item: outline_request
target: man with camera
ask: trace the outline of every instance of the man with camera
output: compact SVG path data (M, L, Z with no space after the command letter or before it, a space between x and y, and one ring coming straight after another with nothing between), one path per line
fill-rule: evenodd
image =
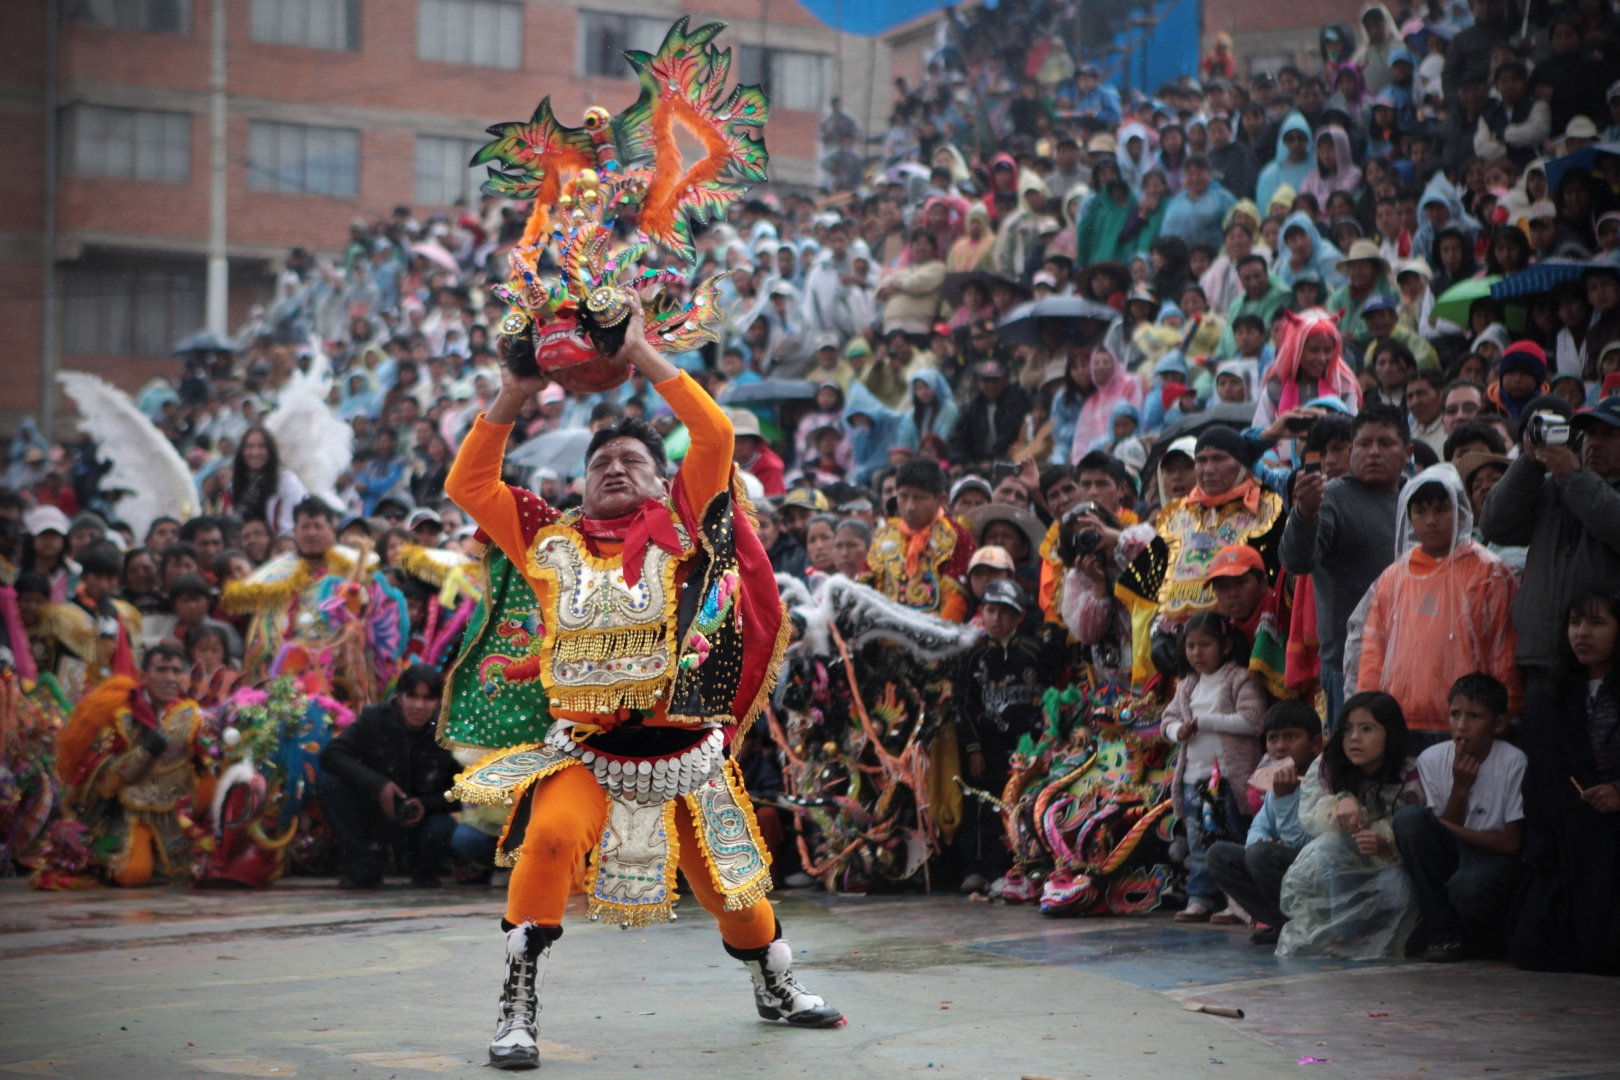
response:
M1558 658L1564 607L1576 587L1620 580L1620 397L1610 397L1564 420L1554 413L1532 413L1522 425L1522 451L1487 498L1478 527L1488 543L1528 545L1525 573L1511 612L1518 636L1515 658L1520 667L1546 669Z
M460 806L445 799L446 792L460 768L453 755L435 742L435 725L443 690L443 675L433 667L416 663L400 676L394 697L364 709L354 723L341 731L322 752L318 790L321 809L339 844L343 875L340 888L374 888L382 882L385 847L400 851L414 887L437 887L439 869L448 857L456 820L450 814Z

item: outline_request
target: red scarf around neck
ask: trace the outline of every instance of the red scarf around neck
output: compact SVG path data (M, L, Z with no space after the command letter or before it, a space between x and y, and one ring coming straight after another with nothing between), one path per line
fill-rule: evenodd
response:
M632 514L613 519L581 518L577 526L583 535L595 541L614 541L623 543L623 572L627 585L634 587L639 581L646 548L650 542L672 555L680 555L683 550L670 510L660 500L647 499Z

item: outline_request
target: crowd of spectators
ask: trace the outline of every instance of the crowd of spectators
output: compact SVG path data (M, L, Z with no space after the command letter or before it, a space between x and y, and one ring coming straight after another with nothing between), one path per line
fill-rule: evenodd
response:
M1097 684L1162 698L1188 806L1216 770L1237 788L1239 828L1186 815L1186 921L1245 921L1284 955L1391 955L1407 948L1436 961L1506 951L1524 967L1620 972L1620 748L1620 133L1620 17L1607 0L1529 6L1476 0L1397 13L1369 2L1353 25L1326 26L1311 62L1253 71L1221 41L1192 76L1148 93L1122 93L1063 44L1072 8L1038 1L947 14L920 86L898 82L888 130L869 138L835 100L820 129L823 190L757 193L700 232L694 282L724 271L719 342L674 358L729 410L764 544L777 571L816 585L836 573L869 582L897 602L986 630L956 721L970 779L993 787L1021 735L1040 722L1033 691L1058 679L1042 648L1078 650ZM146 639L181 643L206 681L241 649L208 598L288 544L302 487L259 420L316 348L332 363L331 407L354 429L355 463L340 481L342 532L372 539L386 564L404 541L472 549L472 531L442 488L460 439L500 386L491 336L504 310L493 294L528 208L489 198L448 218L356 220L339 259L295 251L234 353L191 356L182 379L147 386L137 401L195 468L202 514L121 538L92 444L54 446L29 424L14 440L3 502L23 609L78 599L97 576L78 556L105 537L123 550L118 594L149 617ZM678 464L686 435L654 388L634 374L620 389L579 397L554 384L525 405L508 449L635 415L653 424ZM990 814L959 861L968 887L991 887L1011 862ZM578 463L562 459L511 475L560 507L577 502Z

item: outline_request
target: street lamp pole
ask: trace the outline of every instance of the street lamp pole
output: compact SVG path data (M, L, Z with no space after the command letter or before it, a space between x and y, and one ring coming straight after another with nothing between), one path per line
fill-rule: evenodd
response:
M224 337L228 332L228 287L226 177L227 170L226 75L226 0L212 0L211 150L210 222L206 295L206 328L213 334Z

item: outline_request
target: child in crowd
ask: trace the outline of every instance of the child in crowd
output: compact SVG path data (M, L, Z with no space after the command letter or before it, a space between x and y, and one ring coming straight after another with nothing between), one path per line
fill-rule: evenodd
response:
M199 626L210 625L220 628L226 637L232 659L240 659L243 647L241 638L233 626L210 617L209 612L213 602L210 588L200 575L186 574L177 578L169 593L177 621L170 631L170 643L183 650L189 633Z
M1020 626L1032 605L1015 581L996 578L984 589L980 609L986 638L962 658L959 668L956 724L967 773L977 788L999 795L1007 784L1011 756L1023 735L1036 732L1043 722L1042 702L1046 681L1040 651L1034 640L1020 633ZM957 835L964 840L960 849L966 873L961 887L964 893L986 892L992 879L1003 876L1012 863L1000 811L979 799L970 799L964 809L966 819Z
M1428 942L1424 960L1450 963L1478 955L1498 955L1502 950L1507 911L1519 880L1524 813L1521 787L1528 759L1520 749L1498 739L1508 727L1508 690L1496 679L1481 672L1461 676L1450 688L1450 740L1430 747L1418 756L1417 765L1427 806L1409 806L1397 811L1394 821L1395 841L1413 885Z
M224 702L234 690L239 673L230 655L230 642L224 627L210 620L192 627L185 632L185 652L192 665L189 696L205 709L215 708Z
M1279 908L1286 918L1276 955L1286 958L1329 956L1360 960L1400 957L1417 918L1412 891L1394 842L1393 819L1402 806L1420 805L1422 790L1414 762L1408 753L1408 732L1400 704L1386 692L1371 691L1354 694L1340 706L1339 722L1320 757L1311 765L1300 788L1299 821L1311 840L1284 875Z
M1279 907L1283 876L1310 838L1299 823L1299 785L1324 746L1321 721L1313 706L1296 699L1277 703L1268 710L1263 723L1267 762L1251 775L1250 787L1264 791L1264 801L1252 821L1244 845L1223 840L1210 846L1206 854L1207 866L1219 887L1257 921L1251 941L1260 945L1276 945L1285 919Z
M1403 703L1404 715L1419 748L1447 739L1453 710L1445 689L1470 672L1488 672L1508 687L1510 714L1517 715L1523 703L1523 681L1513 658L1517 640L1510 612L1518 585L1510 567L1472 539L1473 521L1471 502L1454 468L1436 465L1406 483L1397 506L1401 554L1375 581L1362 634L1357 689L1386 691Z
M1266 694L1247 672L1247 644L1226 617L1214 612L1200 612L1188 621L1182 643L1189 672L1178 684L1174 698L1163 716L1163 735L1183 745L1178 755L1174 787L1180 817L1186 825L1189 854L1188 905L1175 916L1177 922L1243 921L1235 908L1220 909L1220 888L1206 865L1207 846L1219 838L1205 835L1204 794L1217 767L1226 793L1246 793L1249 775L1259 760ZM1225 807L1246 817L1246 803L1227 797Z

